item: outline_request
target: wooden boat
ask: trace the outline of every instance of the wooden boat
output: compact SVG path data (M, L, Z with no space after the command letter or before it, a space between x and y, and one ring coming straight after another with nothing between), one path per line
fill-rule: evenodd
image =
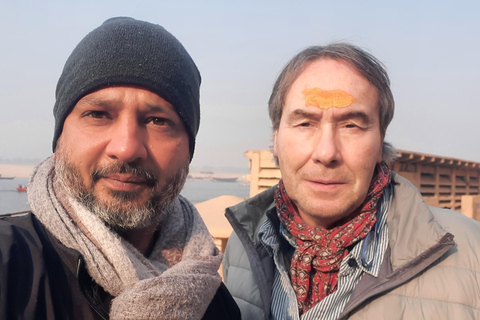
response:
M212 177L213 180L219 182L234 182L239 178L235 177Z

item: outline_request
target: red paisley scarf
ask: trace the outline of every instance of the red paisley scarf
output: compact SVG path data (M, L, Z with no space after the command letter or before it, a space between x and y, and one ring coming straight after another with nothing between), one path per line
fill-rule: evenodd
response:
M376 221L376 214L377 204L383 193L384 189L390 180L391 175L387 165L382 162L376 166L374 174L366 198L360 207L342 224L327 230L306 225L299 215L296 207L287 194L282 179L275 193L276 207L281 221L288 230L294 237L298 245L292 259L290 269L292 285L296 293L300 316L328 295L334 292L337 288L339 267L343 259L348 253L347 248L362 239L369 233Z

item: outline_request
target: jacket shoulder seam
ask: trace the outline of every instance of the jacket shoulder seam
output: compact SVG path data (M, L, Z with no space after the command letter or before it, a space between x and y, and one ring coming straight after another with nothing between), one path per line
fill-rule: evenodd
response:
M406 299L419 300L425 300L435 302L444 303L453 305L457 305L468 308L480 311L480 308L471 305L467 305L462 303L440 299L434 299L423 297L414 297L396 293L391 293L386 297L391 296L389 297L394 296L401 297Z

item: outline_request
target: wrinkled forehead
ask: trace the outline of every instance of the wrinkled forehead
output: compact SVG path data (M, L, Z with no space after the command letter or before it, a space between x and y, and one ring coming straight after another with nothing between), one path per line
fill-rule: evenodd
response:
M291 86L285 98L285 105L294 102L298 105L300 101L304 102L306 107L316 107L321 109L338 108L345 108L359 102L368 102L369 106L373 107L377 107L378 103L378 89L373 85L356 69L348 63L341 60L327 59L319 59L306 65Z

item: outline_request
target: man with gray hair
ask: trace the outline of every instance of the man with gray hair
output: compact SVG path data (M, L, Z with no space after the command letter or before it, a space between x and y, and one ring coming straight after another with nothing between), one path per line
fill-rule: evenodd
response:
M179 194L185 182L193 155L200 118L199 98L200 74L195 64L181 43L161 26L129 18L111 18L86 36L76 47L67 61L57 86L54 110L55 126L53 145L54 155L44 161L35 169L28 186L28 200L33 213L0 219L0 319L236 319L240 317L238 308L223 284L218 272L222 257L194 206Z
M228 242L224 260L225 282L240 308L244 319L480 319L480 314L480 224L456 212L427 206L416 188L404 178L389 170L387 163L393 162L396 152L385 140L385 134L394 112L394 102L387 73L377 59L360 48L342 43L307 48L293 58L278 77L269 101L269 112L274 132L273 153L278 162L282 177L279 184L242 203L227 209L226 215L235 230Z

